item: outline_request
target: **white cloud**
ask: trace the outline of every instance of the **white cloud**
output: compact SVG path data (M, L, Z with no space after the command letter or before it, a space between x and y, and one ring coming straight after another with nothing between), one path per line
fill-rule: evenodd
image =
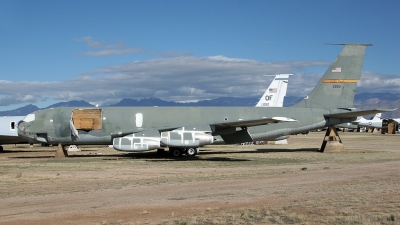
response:
M97 48L102 50L96 51L90 51L83 53L82 54L82 55L87 56L102 56L115 55L128 54L141 51L143 49L139 48L131 48L125 45L123 41L120 41L116 44L105 44L99 41L94 41L92 36L86 36L81 39L77 39L76 41L81 42L85 42L88 47L91 48Z
M192 101L224 97L260 97L271 81L273 77L264 77L263 74L296 73L289 78L288 96L306 96L318 82L323 74L307 73L308 69L316 67L328 68L331 62L315 61L295 61L267 63L253 60L241 59L233 59L222 56L214 56L212 57L179 57L127 63L103 68L98 70L83 73L81 77L65 81L51 82L15 82L0 80L0 105L4 106L19 103L34 103L45 101L49 97L57 101L84 100L88 102L95 102L101 105L113 104L125 98L140 99L150 97L155 97L171 101ZM392 76L364 71L357 93L368 92L400 92L400 76Z
M362 79L358 82L357 87L361 90L359 91L364 92L387 93L385 92L394 93L399 93L400 91L400 76L379 74L379 73L374 72L364 72L363 75Z
M109 49L95 52L91 51L83 53L82 55L87 56L101 56L112 55L116 55L127 54L141 51L141 49L139 48L132 48L128 49Z

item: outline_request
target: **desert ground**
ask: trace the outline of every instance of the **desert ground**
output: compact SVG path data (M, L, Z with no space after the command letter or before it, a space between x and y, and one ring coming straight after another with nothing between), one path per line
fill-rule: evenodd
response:
M400 224L400 136L375 133L339 132L345 148L344 152L322 153L318 151L326 132L312 132L307 135L294 135L289 138L287 145L275 145L273 141L265 145L212 145L201 148L199 156L174 158L165 153L160 155L153 151L138 153L129 153L119 152L107 146L79 146L80 152L69 152L69 158L54 159L56 147L42 147L38 145L3 145L5 151L0 154L0 224L205 224Z

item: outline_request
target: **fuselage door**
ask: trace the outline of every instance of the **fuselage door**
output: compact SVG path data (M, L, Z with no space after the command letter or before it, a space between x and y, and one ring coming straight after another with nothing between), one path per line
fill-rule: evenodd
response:
M143 124L143 114L141 113L137 113L135 116L136 127L139 128L141 128Z

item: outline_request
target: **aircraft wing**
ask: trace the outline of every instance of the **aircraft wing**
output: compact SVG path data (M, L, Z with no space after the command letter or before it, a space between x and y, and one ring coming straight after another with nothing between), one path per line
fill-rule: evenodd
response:
M396 110L394 109L375 109L371 110L358 110L346 112L340 113L324 114L325 117L342 119L345 118L349 118L361 116L365 115L374 114L382 112L390 112Z
M223 130L228 128L245 127L264 125L271 123L292 122L297 122L297 120L285 117L274 117L270 118L264 118L256 120L240 120L232 122L228 122L211 124L209 125L212 129L214 131L219 130ZM115 132L110 135L114 138L116 137L120 137L136 133L142 133L148 135L149 131L145 131L134 129L132 130L124 130ZM175 130L180 128L182 127L169 127L167 128L159 129L157 130L161 133L162 132ZM153 131L152 129L151 134L155 134L154 129ZM200 130L206 130L203 125L202 129Z
M240 120L231 122L227 122L212 124L210 126L212 130L212 135L220 135L226 144L233 144L243 142L252 142L253 140L247 130L247 127L255 126L264 125L272 123L291 122L297 122L297 120L285 117L273 117L271 118L265 118L254 120Z
M211 124L212 127L226 128L237 127L247 127L265 125L271 123L291 122L297 122L297 120L285 117L274 117L270 118L265 118L254 120L240 120L232 122L227 122L221 123Z
M270 118L265 118L254 120L241 120L230 122L215 123L215 124L190 125L182 127L173 127L158 129L132 130L127 130L115 132L110 135L113 137L113 147L118 150L127 151L136 151L153 149L160 147L160 143L163 145L172 147L179 146L190 147L197 146L201 146L212 143L214 139L212 135L221 135L226 144L232 144L240 142L246 142L253 141L248 132L247 127L263 125L271 123L292 122L296 122L297 120L285 117L274 117Z

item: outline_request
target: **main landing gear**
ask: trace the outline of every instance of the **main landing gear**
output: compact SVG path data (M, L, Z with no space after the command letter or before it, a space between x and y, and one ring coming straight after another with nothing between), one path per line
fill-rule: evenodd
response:
M183 155L184 153L187 156L193 157L199 153L199 149L197 148L184 148L174 147L170 147L169 150L170 154L174 157L179 157Z

